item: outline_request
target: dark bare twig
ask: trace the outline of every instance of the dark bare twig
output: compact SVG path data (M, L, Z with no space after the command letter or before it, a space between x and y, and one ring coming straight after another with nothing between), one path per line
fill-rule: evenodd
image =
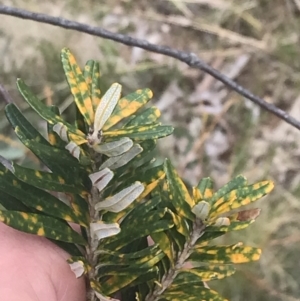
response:
M165 46L153 44L145 40L133 38L129 36L118 33L114 33L106 30L100 27L94 27L89 25L66 19L28 11L3 5L0 5L0 14L8 15L20 18L27 19L56 26L62 27L66 29L70 29L111 40L130 46L138 47L150 51L172 57L185 63L191 67L199 69L209 74L223 83L241 95L262 107L264 109L270 112L291 125L300 130L300 122L281 109L272 104L268 103L261 98L255 95L245 88L218 71L207 64L193 53L182 51Z

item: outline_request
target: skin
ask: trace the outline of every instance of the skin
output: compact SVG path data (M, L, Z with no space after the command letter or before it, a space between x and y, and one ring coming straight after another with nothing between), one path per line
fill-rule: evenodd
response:
M82 301L86 301L84 278L77 279L66 261L69 256L67 253L43 237L38 237L33 235L20 232L9 227L0 222L0 301L7 301Z

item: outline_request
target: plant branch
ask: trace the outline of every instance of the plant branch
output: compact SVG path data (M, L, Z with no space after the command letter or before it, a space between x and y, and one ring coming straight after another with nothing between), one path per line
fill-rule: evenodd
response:
M148 301L155 301L159 300L164 291L168 289L172 284L178 272L182 267L191 254L194 247L197 241L204 233L206 226L200 219L196 219L193 225L193 228L191 234L177 260L174 267L169 269L169 270L163 277L160 286L156 286L154 290L148 294L145 300Z
M86 24L62 18L49 16L49 15L31 12L13 7L9 7L4 5L0 5L0 14L8 15L24 19L32 20L38 22L49 24L67 29L75 30L81 32L111 40L130 46L137 47L153 52L172 57L185 63L193 68L199 69L209 74L241 95L270 112L294 127L300 130L300 122L283 110L255 95L248 90L217 70L207 64L193 53L181 51L170 47L153 44L141 39L137 39L127 35L111 32L100 27L94 27Z

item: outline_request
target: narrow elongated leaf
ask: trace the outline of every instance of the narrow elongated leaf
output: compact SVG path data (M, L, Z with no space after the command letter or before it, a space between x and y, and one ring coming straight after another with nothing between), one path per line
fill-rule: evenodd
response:
M246 186L247 184L247 179L244 177L240 175L239 175L221 188L215 193L213 195L210 199L209 201L211 205L214 205L218 200L226 195L233 190L237 189L237 188Z
M27 168L14 164L14 169L15 169L14 173L17 178L27 183L40 188L52 191L66 192L73 193L82 193L87 190L81 185L75 184L73 180L72 182L67 182L66 179L60 176L53 173L45 172L31 169Z
M211 179L209 178L203 178L199 183L197 187L196 189L195 187L194 198L196 203L201 202L199 201L205 200L212 197L213 193L213 183Z
M20 212L16 211L0 211L0 221L16 229L24 232L46 237L56 240L84 245L86 244L86 242L81 235L80 235L75 231L66 223L62 221L46 216L37 214Z
M8 194L3 191L1 191L0 196L0 204L7 210L19 211L26 212L36 212L35 210L25 205L18 199Z
M116 83L115 83L111 85L111 86L106 92L102 98L100 103L96 111L95 116L94 131L100 131L111 115L119 100L121 94L121 90L122 88L120 84Z
M274 184L269 181L263 181L258 183L244 187L236 188L238 189L232 190L227 194L220 198L215 202L213 204L210 217L214 217L218 215L240 207L248 204L257 200L265 195L270 192L274 188Z
M139 182L135 182L135 183L116 194L115 195L108 198L103 201L98 202L95 206L96 211L104 210L117 213L123 210L132 203L135 199L141 195L145 188L143 184Z
M68 129L68 131L81 138L83 142L81 143L86 143L85 134L83 133L74 126L70 124L65 121L61 117L57 115L48 107L44 104L32 93L27 85L20 79L17 80L17 85L20 92L29 105L45 120L51 124L53 125L57 123L61 123L65 125Z
M19 200L26 206L42 212L48 215L68 221L78 223L85 226L88 224L88 219L86 215L87 209L83 212L82 207L80 212L75 212L68 206L61 201L50 194L40 189L27 184L19 180L9 171L0 164L0 171L1 177L0 186L0 190L13 197Z
M104 162L100 167L100 170L106 168L110 168L108 169L114 170L125 165L126 164L136 156L143 151L142 147L138 144L134 144L128 151L120 155L115 157L111 157Z
M53 129L53 125L51 125L48 121L47 124L47 130L49 143L53 146L57 148L64 149L66 144ZM60 116L59 108L56 106L52 105L50 108L52 112L58 116Z
M138 114L126 124L126 127L131 126L140 126L155 123L160 116L161 114L158 108L154 106L149 108Z
M112 138L119 137L117 138L125 137L132 138L130 139L137 140L141 140L156 139L164 137L169 135L173 133L174 128L170 126L164 126L157 124L152 124L154 125L136 126L132 126L114 130L103 132L103 136L108 138Z
M176 230L181 234L186 237L188 237L190 233L189 227L185 219L169 210L170 216L171 214L175 227L176 225Z
M103 259L103 262L108 263L112 263L118 265L118 264L127 265L131 264L135 262L138 264L143 263L146 259L146 261L155 256L160 255L161 251L156 243L155 245L149 246L144 249L129 253L122 253L110 250L102 249L100 249L94 253L98 254L96 255L100 254ZM143 261L138 261L141 259ZM102 263L99 264L102 265Z
M165 220L160 220L154 223L149 224L143 223L143 228L129 230L122 232L116 236L112 237L112 242L106 244L106 248L114 250L114 249L118 250L122 248L124 246L140 238L145 237L152 234L153 233L164 231L173 227L174 226L173 222Z
M5 107L5 111L7 119L9 120L14 129L18 126L21 132L22 130L23 136L23 137L30 140L34 140L34 141L48 146L49 142L35 129L32 125L23 115L19 110L15 104L11 103Z
M172 267L174 267L174 251L172 247L172 243L170 241L169 237L163 232L155 232L157 233L153 233L150 235L154 242L158 244L160 248L163 252L168 258L170 262Z
M187 189L174 168L171 164L169 160L165 160L165 170L167 178L168 190L170 200L174 206L178 215L194 221L195 217L191 210L191 209L195 204L193 199L191 198Z
M152 98L153 94L151 90L149 89L145 89L141 90L138 90L120 99L115 109L110 117L107 121L103 129L105 131L106 131L124 118L129 116L133 114L140 108L143 106Z
M86 82L88 86L89 94L90 92L94 112L95 112L101 100L101 93L99 85L100 79L100 66L99 62L91 60L89 60L86 64L84 70L84 77Z
M128 151L133 145L133 141L130 139L126 137L124 137L119 140L114 141L98 145L97 145L93 147L96 152L103 154L110 157L114 156L118 156Z
M104 282L101 282L101 287L103 291L104 291L106 295L110 295L123 288L130 285L134 280L138 278L139 274L129 274L125 276L114 275ZM145 275L148 273L156 272L157 268L154 267L143 273Z
M97 238L97 240L100 240L107 237L113 236L119 233L120 232L120 228L118 224L116 223L110 224L99 221L100 222L91 223L90 226L91 236Z
M162 300L175 301L180 301L184 300L191 301L198 301L202 300L209 301L227 301L229 300L223 298L216 292L203 286L195 286L191 287L189 286L185 286L187 287L182 287L180 291L174 291L170 292L166 291L161 297Z
M156 209L160 202L161 201L159 197L154 197L150 199L145 201L146 202L136 204L132 207L130 211L131 211L129 215L128 213L125 218L121 223L121 226L125 228L130 225L131 225L136 222L137 218L136 219L137 216L141 218L142 217L148 215L150 211Z
M70 243L56 240L48 238L48 240L49 240L64 250L72 256L81 256L83 255L76 245L74 243Z
M62 63L65 73L68 82L71 90L71 92L74 97L75 102L79 110L84 117L86 123L90 126L92 126L94 119L94 112L91 98L90 97L88 86L82 73L75 59L75 58L67 48L64 48L61 52Z
M163 172L162 166L158 166L153 168L146 171L146 172L142 171L133 177L128 179L128 180L123 182L122 184L118 186L118 190L123 188L130 184L130 183L134 182L138 180L143 184L145 188L141 195L140 195L136 201L135 201L125 209L118 213L117 214L109 212L110 213L105 214L105 218L109 221L118 221L129 212L133 209L140 208L138 205L143 198L144 198L151 192L156 188L160 181L164 179L165 175L164 170ZM144 210L143 208L138 214L139 217L144 213L141 212L146 212L146 206ZM144 206L145 204L141 205Z
M52 172L57 173L63 175L65 179L69 179L68 182L76 182L77 179L79 184L83 181L79 179L84 177L83 171L80 171L81 168L77 161L69 154L67 150L54 147L50 145L40 144L39 142L28 140L24 137L24 133L20 132L20 128L17 126L15 130L16 134L26 147L30 149ZM68 169L65 167L68 166Z
M203 266L202 264L202 266L194 268L186 269L181 269L177 277L177 282L172 284L173 285L169 288L171 289L176 287L182 286L185 278L187 275L192 274L198 277L199 278L199 282L204 281L209 281L217 279L221 279L230 276L235 273L235 269L234 267L230 265L221 266L208 265L210 266Z
M207 262L215 264L222 263L220 264L238 263L242 263L259 260L261 254L261 250L253 247L243 246L239 243L234 245L228 246L205 246L195 249L194 253L188 259L194 261Z

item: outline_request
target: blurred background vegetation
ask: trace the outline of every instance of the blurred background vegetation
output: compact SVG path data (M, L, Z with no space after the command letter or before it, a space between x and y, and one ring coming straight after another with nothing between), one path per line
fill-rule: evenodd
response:
M202 177L212 176L217 188L238 174L243 174L252 182L271 178L277 185L272 195L254 204L262 209L262 214L255 224L243 231L225 236L221 242L242 241L246 244L264 248L260 262L238 266L235 276L212 284L216 290L232 301L300 300L300 290L300 132L269 114L207 75L173 59L84 34L34 22L0 15L0 82L29 119L43 132L45 124L27 106L16 89L15 82L17 77L23 78L36 94L48 104L56 104L68 118L72 118L74 108L60 62L60 50L64 47L70 48L82 66L89 58L101 61L103 91L115 80L123 85L123 92L127 93L139 88L150 87L154 92L154 103L161 109L163 122L176 126L175 135L164 140L160 145L158 156L172 158L182 177L193 186ZM289 112L296 117L300 117L300 0L155 0L149 1L117 0L103 1L84 0L47 1L29 0L6 0L4 4L48 14L72 19L92 25L98 25L115 32L124 33L156 43L194 52L210 64L266 100ZM18 142L4 116L4 101L0 99L0 154L28 165L38 165L35 157Z

